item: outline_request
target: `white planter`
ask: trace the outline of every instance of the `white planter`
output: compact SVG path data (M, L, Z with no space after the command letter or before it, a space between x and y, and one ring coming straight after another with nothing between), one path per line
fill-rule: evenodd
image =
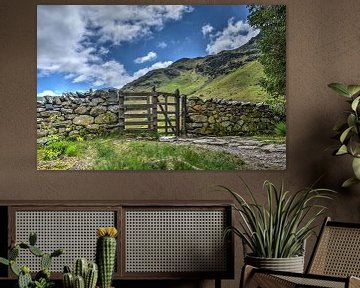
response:
M252 266L259 268L272 270L277 271L295 272L299 273L303 273L304 271L304 256L298 256L286 258L271 258L255 257L250 255L246 255L245 259L245 263Z

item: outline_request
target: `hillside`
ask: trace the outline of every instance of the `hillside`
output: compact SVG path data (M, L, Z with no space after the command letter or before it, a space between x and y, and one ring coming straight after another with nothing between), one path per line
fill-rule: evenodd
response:
M255 102L263 101L265 94L258 85L259 81L264 75L262 66L257 60L259 52L256 46L258 37L255 37L246 44L238 48L231 50L226 50L214 55L210 55L191 59L185 58L178 60L166 68L153 70L126 85L120 90L129 92L146 91L151 91L152 87L156 87L157 91L172 92L178 88L182 94L199 96L203 98L218 98L240 100Z

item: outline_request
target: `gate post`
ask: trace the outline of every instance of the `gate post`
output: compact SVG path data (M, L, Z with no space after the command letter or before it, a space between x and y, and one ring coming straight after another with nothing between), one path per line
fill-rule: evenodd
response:
M187 96L185 95L181 95L181 106L182 110L181 117L181 134L185 136L187 135L186 126L187 107Z
M118 92L119 108L118 116L119 128L120 132L124 132L125 128L125 110L124 101L125 95L120 92Z
M176 89L174 93L175 99L175 131L175 135L178 137L180 134L180 100L180 94L179 89Z
M152 113L153 131L156 132L157 132L157 128L158 124L157 117L158 93L156 92L155 85L152 90L153 90L152 97Z

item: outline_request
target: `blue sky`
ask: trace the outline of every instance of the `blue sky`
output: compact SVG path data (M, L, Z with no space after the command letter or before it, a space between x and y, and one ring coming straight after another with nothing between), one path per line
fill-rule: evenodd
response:
M254 29L247 23L246 18L248 11L245 5L149 5L143 6L129 5L38 5L37 10L37 92L38 96L49 95L59 95L63 92L72 91L81 91L106 87L114 87L118 88L154 69L167 67L176 60L186 57L190 58L214 54L224 50L233 49L239 47L258 34L259 30Z

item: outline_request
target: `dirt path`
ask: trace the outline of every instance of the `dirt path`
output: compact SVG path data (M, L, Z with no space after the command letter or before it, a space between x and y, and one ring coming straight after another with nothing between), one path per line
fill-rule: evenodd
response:
M210 150L223 151L239 156L246 164L246 169L259 170L281 170L286 169L286 144L276 144L260 141L245 137L235 136L213 137L182 138L169 137L163 136L165 137L160 137L160 142L164 142L178 144L193 144Z

